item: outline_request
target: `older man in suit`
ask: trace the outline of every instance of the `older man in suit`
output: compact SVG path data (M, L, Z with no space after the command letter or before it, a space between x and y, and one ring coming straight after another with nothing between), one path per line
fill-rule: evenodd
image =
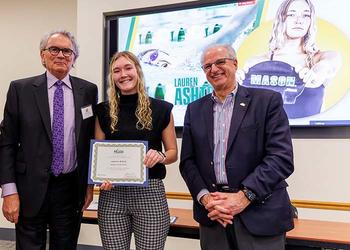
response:
M3 204L3 213L8 221L15 223L16 231L16 248L28 250L45 249L47 225L49 227L50 249L76 249L77 239L79 234L82 210L87 207L92 200L92 186L87 187L87 176L89 156L89 143L94 134L94 110L97 99L97 87L88 81L68 75L79 54L78 47L74 38L70 32L64 31L55 31L42 38L40 45L41 62L46 69L44 74L11 82L7 96L4 113L3 130L0 146L0 183L2 188Z
M292 212L289 197L286 190L287 184L285 180L293 171L293 153L289 125L280 94L269 90L256 89L240 86L236 83L235 74L237 67L237 60L235 51L228 45L212 45L204 51L202 58L202 67L208 80L214 88L213 94L206 96L190 104L187 109L185 118L183 134L180 170L194 200L194 219L200 223L200 240L202 249L210 250L220 249L251 250L279 250L284 249L286 231L293 228Z

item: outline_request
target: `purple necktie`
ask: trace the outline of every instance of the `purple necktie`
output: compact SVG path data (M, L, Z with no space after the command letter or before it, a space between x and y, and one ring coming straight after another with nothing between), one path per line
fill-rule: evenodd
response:
M59 80L55 83L56 87L54 94L53 103L53 116L52 133L53 155L51 170L54 175L57 176L63 171L64 161L64 105L63 86L63 82Z

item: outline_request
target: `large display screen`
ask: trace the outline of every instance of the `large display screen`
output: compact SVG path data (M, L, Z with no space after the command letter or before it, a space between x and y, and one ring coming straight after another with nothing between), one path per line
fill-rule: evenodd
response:
M113 52L127 50L131 51L140 59L145 76L148 95L174 104L173 112L176 126L182 126L187 104L212 92L212 88L201 68L200 60L203 49L212 43L229 43L237 51L238 61L237 80L240 84L248 87L267 88L281 93L286 111L292 126L341 126L350 125L350 72L345 65L350 65L350 29L347 11L350 4L347 0L252 0L248 1L208 1L204 4L197 1L181 6L174 5L119 12L106 15L106 65Z

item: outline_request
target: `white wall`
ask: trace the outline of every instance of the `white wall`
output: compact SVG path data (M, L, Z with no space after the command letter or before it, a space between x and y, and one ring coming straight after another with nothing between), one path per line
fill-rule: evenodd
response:
M14 0L9 1L0 0L0 43L1 53L0 68L1 72L0 77L0 116L2 119L3 113L3 109L5 102L5 97L11 80L22 78L43 73L44 69L40 63L39 50L39 43L42 36L49 31L59 28L64 28L76 34L76 27L77 5L76 1L68 0L62 0L58 1L52 0L32 0L28 1Z

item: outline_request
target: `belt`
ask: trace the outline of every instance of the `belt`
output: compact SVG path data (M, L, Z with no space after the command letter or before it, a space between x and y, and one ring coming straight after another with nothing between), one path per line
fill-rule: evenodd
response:
M224 184L216 184L217 191L221 192L230 193L235 193L239 191L239 188L232 188L228 186L230 185Z
M75 178L77 175L77 171L76 169L71 172L67 173L62 173L57 176L56 176L51 173L50 175L51 179L56 180L66 179Z

